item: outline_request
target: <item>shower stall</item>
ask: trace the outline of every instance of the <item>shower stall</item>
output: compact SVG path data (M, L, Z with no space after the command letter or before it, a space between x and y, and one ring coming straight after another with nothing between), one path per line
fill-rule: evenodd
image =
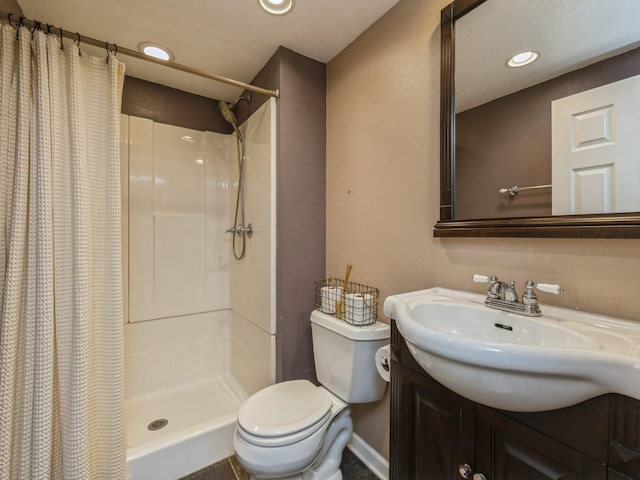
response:
M247 396L275 381L275 227L276 99L270 99L231 135L185 129L134 117L122 116L123 232L123 256L125 291L125 405L129 479L175 479L233 454L232 438L238 407ZM245 223L252 226L251 236L224 232L237 227L238 188L244 188ZM235 259L233 242L245 241L243 259ZM244 137L245 155L236 141L237 134Z

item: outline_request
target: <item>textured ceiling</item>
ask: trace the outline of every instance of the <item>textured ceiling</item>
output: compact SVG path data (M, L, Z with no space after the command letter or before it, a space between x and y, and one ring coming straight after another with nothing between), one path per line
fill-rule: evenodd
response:
M456 22L456 110L461 111L585 66L613 55L640 46L640 0L489 0ZM505 63L513 54L529 50L539 51L540 57L532 64L518 68L508 68Z
M140 41L154 41L167 46L174 52L177 63L249 83L279 47L283 46L306 56L326 63L341 51L394 5L399 0L297 0L294 12L281 17L271 16L261 11L254 0L17 0L25 16L74 32L135 50ZM240 93L241 89L124 56L118 58L127 64L127 74L133 76L216 99L232 100ZM98 50L80 45L92 54L101 54Z

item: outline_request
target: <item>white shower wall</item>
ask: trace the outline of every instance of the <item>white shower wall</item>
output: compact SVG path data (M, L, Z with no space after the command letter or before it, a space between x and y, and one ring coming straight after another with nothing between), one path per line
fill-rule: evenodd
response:
M135 322L224 309L229 307L229 255L224 232L227 227L228 189L229 168L225 152L225 136L217 133L203 132L157 123L147 119L129 117L129 322Z
M246 141L245 180L245 224L251 223L253 228L253 237L247 240L247 249L245 258L241 261L231 260L230 285L232 309L249 320L262 330L275 335L275 249L276 237L275 180L276 176L275 161L270 161L275 155L275 115L275 101L273 99L251 116L250 121L244 123L241 128ZM231 200L229 206L229 217L234 218L238 171L235 135L228 142L228 151L231 175L233 180Z
M248 395L275 380L275 106L273 100L263 105L243 126L247 140L246 181L246 222L254 225L253 239L247 239L247 257L237 262L231 254L231 235L224 232L232 225L237 173L235 136L193 130L156 123L146 119L122 116L123 172L128 172L128 184L123 186L123 204L128 230L128 256L124 262L128 277L128 313L125 326L126 398L130 399L230 374Z
M246 240L246 256L241 260L235 260L231 254L229 272L232 336L231 359L231 370L234 377L247 391L252 393L275 381L276 302L276 138L276 100L272 98L256 111L241 127L246 143L245 176L245 226L251 222L253 229L252 238ZM237 147L234 135L227 137L227 152L231 182L229 206L229 225L233 224L238 176ZM266 349L270 350L268 357L263 353ZM231 243L231 237L227 236L227 241Z

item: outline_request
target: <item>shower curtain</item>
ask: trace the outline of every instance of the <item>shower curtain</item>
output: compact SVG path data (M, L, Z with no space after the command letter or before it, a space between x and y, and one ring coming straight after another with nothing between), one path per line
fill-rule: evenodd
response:
M40 32L5 25L1 27L0 50L0 479L126 479L124 428L124 386L121 257L120 240L119 117L124 67L114 56L98 58L79 52L76 43L65 41L63 50L57 37Z

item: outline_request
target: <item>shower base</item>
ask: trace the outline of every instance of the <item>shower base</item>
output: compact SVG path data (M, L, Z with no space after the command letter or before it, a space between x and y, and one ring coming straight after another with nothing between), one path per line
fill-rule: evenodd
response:
M156 392L130 399L125 404L125 417L127 441L127 467L130 480L174 480L234 454L232 441L238 409L246 395L232 376L225 376L172 389ZM153 430L147 428L162 426L161 420L167 420L166 426Z

